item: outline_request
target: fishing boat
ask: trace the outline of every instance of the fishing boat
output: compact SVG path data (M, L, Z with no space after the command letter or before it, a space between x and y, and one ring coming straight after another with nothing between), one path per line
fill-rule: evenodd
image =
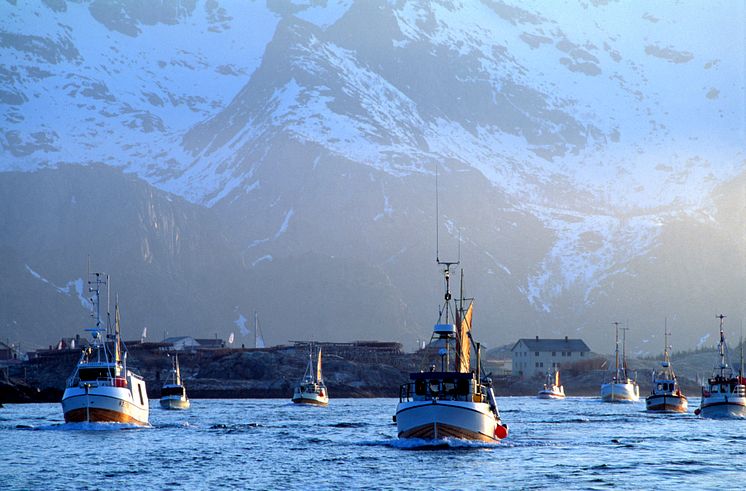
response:
M92 339L89 345L82 350L81 358L67 382L61 401L65 422L113 422L140 425L148 425L149 405L144 379L128 368L126 347L121 340L119 306L115 303L115 321L112 329L107 300L107 315L106 328L102 327L100 312L100 291L102 286L106 285L108 298L109 277L103 273L89 274L88 291L93 293L92 304L92 315L95 319L95 327L86 329L91 335Z
M190 406L190 402L186 394L186 391L181 379L178 359L178 355L174 355L171 372L171 380L162 386L160 404L163 409L188 409Z
M537 397L541 399L564 399L565 397L564 389L560 382L560 373L558 368L554 373L548 372L546 381L542 388L538 393Z
M623 337L622 362L620 365L619 346L619 323L614 321L615 331L615 371L610 381L602 384L601 389L601 398L603 402L637 402L639 399L639 387L636 380L630 378L626 360L626 330L629 328L621 328L623 332Z
M324 406L328 405L329 401L328 391L323 381L322 374L322 359L321 348L319 348L316 366L316 370L314 370L313 363L313 356L314 348L312 342L309 346L309 359L305 374L302 380L295 388L292 398L292 402L299 404L306 404Z
M400 398L394 418L399 438L441 439L450 438L496 442L508 436L508 426L502 423L492 386L491 378L482 376L480 344L473 341L471 332L472 326L473 300L468 300L463 298L463 269L461 273L461 299L452 301L450 286L450 268L459 262L438 262L443 268L445 282L445 300L431 338L430 347L437 351L440 361L439 369L432 365L426 370L410 374L410 381L400 387ZM472 367L471 358L472 348L476 354L476 363Z
M702 417L713 418L746 418L746 381L743 376L743 341L741 345L741 366L737 375L730 365L728 351L723 328L725 316L721 314L717 317L720 321L719 333L721 338L718 345L719 363L715 368L713 377L709 378L706 385L702 387L701 406L694 412Z
M652 412L677 413L687 412L688 408L688 401L685 395L681 391L674 371L670 361L668 338L669 333L666 326L664 329L664 347L663 360L658 370L654 370L652 376L652 392L646 399L646 410Z

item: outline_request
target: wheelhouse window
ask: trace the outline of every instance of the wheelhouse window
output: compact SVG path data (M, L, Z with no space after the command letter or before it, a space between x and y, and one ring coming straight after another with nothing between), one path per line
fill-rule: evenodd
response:
M183 388L181 387L164 387L161 392L162 396L182 396L183 394Z
M78 373L81 381L94 381L100 379L105 379L109 378L114 377L113 370L105 367L97 367L95 368L81 368Z

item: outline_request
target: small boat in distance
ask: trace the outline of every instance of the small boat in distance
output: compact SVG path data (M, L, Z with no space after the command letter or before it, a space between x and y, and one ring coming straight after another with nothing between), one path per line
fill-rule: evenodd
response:
M709 418L746 418L746 381L743 376L743 341L741 345L741 367L737 376L730 365L727 345L725 339L723 327L725 316L721 314L715 317L721 320L719 329L720 339L718 347L719 357L719 365L715 367L715 373L702 388L701 406L694 413Z
M646 399L646 410L652 412L677 413L687 412L688 408L688 401L685 395L681 391L674 371L670 361L668 338L669 333L666 326L664 329L664 358L659 369L653 371L652 378L652 392Z
M463 298L463 269L461 273L461 297L459 301L453 300L450 289L450 267L459 263L437 261L444 267L445 287L445 301L433 330L430 346L436 349L440 360L440 370L433 364L428 370L410 374L410 382L400 386L400 398L394 418L399 438L441 439L450 438L496 442L508 436L508 426L502 423L490 379L482 376L480 344L473 341L471 333L472 323L473 301L469 300L468 307L464 309L467 299ZM476 354L475 367L471 363L472 347Z
M319 348L318 353L316 370L314 372L313 361L313 356L314 348L312 342L309 346L309 360L304 377L300 383L295 387L291 402L298 404L306 404L324 406L328 405L329 401L328 392L322 377L322 361L321 348Z
M619 322L614 322L615 330L615 372L612 376L611 381L602 384L601 389L601 398L603 402L637 402L639 399L639 387L636 381L628 376L628 370L626 360L626 330L629 328L621 328L623 331L623 341L622 362L620 367L619 348Z
M178 355L174 355L171 372L171 380L162 386L160 404L163 409L188 409L190 406L190 402L186 394L186 391L181 379L178 359Z
M109 277L103 273L92 273L96 281L88 281L88 291L94 293L92 301L92 315L96 321L95 327L85 330L91 333L92 339L88 347L83 348L80 360L68 380L61 401L65 421L69 423L74 422L107 422L126 423L147 426L149 416L149 404L144 379L127 368L127 348L121 340L118 302L115 303L115 322L112 330L107 304L107 323L106 328L101 327L100 308L100 287L106 284L108 297Z
M565 397L564 389L560 382L560 374L559 369L556 369L553 375L549 370L547 373L547 377L544 386L538 393L537 397L541 399L564 399Z

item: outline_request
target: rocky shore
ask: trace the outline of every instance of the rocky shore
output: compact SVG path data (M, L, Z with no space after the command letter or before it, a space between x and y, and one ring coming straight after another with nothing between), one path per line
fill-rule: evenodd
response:
M294 386L303 375L308 361L307 350L291 346L263 349L220 349L178 353L183 378L190 398L289 398ZM392 354L364 359L350 359L332 354L324 355L323 372L331 397L398 397L400 385L408 381L408 373L429 366L430 361L426 352ZM67 380L79 358L79 350L53 350L37 358L9 368L0 369L0 403L55 402L60 400ZM143 345L129 351L128 364L146 379L149 398L159 398L161 385L168 379L171 362L168 354L157 347ZM562 370L562 382L568 396L597 396L606 370L582 368ZM493 375L494 387L497 396L534 396L544 381L541 377L526 378ZM650 391L649 373L655 362L640 362L639 382L642 396ZM699 394L699 387L693 378L689 378L681 374L680 381L685 392L694 396ZM489 373L490 365L487 360L486 366Z

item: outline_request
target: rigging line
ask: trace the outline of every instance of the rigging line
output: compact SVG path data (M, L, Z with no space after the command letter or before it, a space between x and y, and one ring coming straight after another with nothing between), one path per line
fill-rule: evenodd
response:
M435 167L435 192L436 214L436 262L440 263L439 258L439 208L438 185L438 166L436 162Z

